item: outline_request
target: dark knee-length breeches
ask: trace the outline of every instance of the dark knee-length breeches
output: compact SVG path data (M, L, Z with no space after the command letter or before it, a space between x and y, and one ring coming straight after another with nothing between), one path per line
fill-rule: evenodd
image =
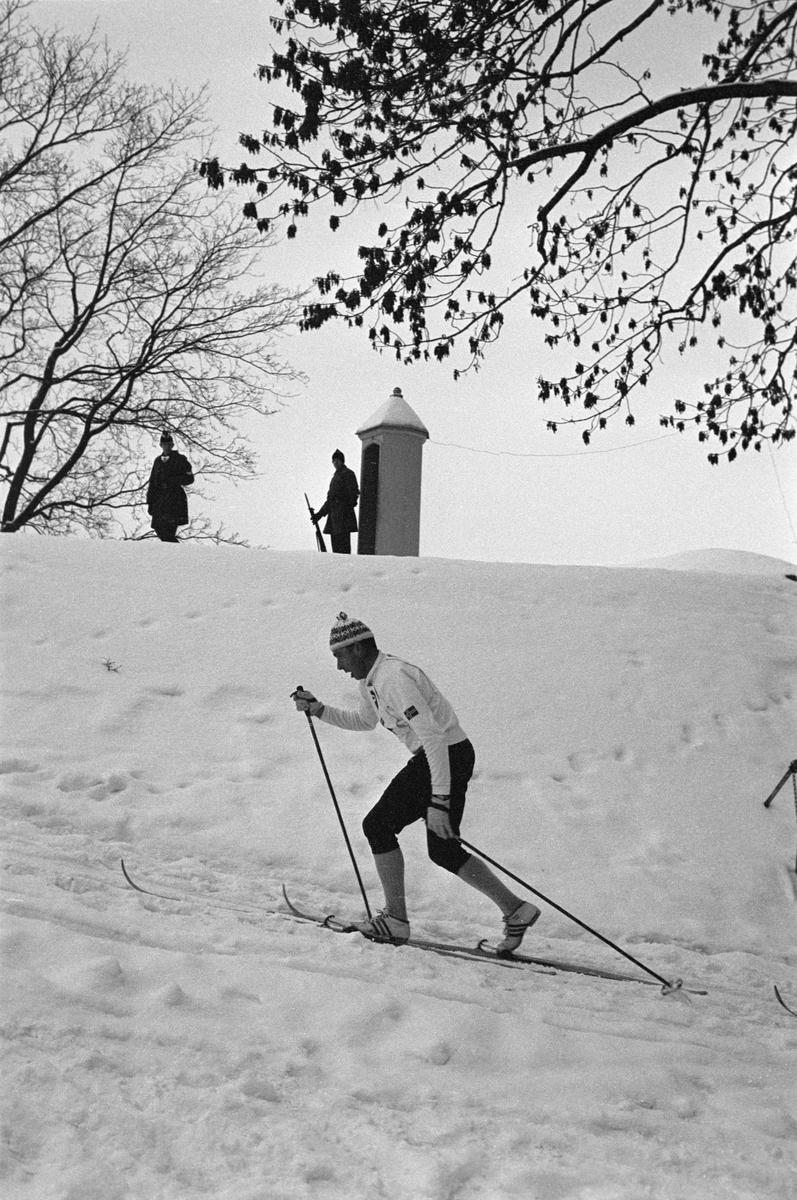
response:
M389 785L379 800L363 820L363 830L374 855L388 853L398 848L397 834L408 825L425 818L432 791L430 770L425 752L420 749L409 761ZM448 748L451 777L450 802L450 820L455 833L459 832L466 796L467 786L474 770L475 754L471 743L467 739ZM456 840L439 838L427 830L427 845L429 856L436 864L456 874L471 857Z

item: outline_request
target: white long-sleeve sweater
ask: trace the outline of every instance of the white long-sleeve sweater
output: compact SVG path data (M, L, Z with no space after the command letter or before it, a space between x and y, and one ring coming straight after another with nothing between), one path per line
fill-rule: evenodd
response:
M447 795L450 790L450 773L448 747L466 739L452 706L421 669L394 656L380 652L366 679L359 681L361 696L360 707L356 710L343 710L326 704L319 718L332 726L358 731L373 730L379 722L397 736L413 754L423 747L430 767L433 794Z

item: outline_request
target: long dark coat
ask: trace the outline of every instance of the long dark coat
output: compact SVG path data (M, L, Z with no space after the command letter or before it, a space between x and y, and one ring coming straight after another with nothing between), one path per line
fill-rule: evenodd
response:
M165 461L159 455L154 461L147 491L147 507L152 519L151 524L154 529L159 522L173 523L179 526L189 524L187 498L183 487L194 482L194 477L190 463L184 455L173 451Z
M355 473L344 465L341 470L334 473L329 487L326 502L316 514L316 518L328 517L323 532L330 534L337 534L357 531L358 527L355 512L359 496L359 487Z

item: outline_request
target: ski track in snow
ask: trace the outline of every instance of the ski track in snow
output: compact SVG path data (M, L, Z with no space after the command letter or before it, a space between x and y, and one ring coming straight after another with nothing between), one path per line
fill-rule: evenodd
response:
M364 1200L791 1200L797 1186L797 1021L775 1002L773 984L797 1001L794 853L797 834L790 784L767 811L761 803L794 756L795 594L779 577L334 557L8 538L2 546L7 614L0 800L4 817L2 912L4 1079L3 1200L283 1200L336 1197ZM340 607L368 619L384 646L424 666L453 702L478 751L464 834L662 974L708 990L708 996L664 995L655 987L456 960L299 924L282 911L281 884L312 910L355 916L362 906L307 728L287 698L299 680L338 703L353 703L353 686L334 672L325 642ZM386 734L358 735L317 727L372 900L379 894L358 822L405 755ZM420 830L404 834L414 934L472 944L499 929L489 904L425 862ZM532 952L624 970L631 965L544 905ZM173 902L135 893L120 874L122 857L140 886L187 896Z

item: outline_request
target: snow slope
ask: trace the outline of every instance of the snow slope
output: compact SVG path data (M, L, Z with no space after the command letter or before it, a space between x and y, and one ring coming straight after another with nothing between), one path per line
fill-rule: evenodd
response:
M365 558L11 537L0 540L4 592L2 805L3 849L4 1200L299 1200L330 1197L354 1200L712 1200L793 1197L797 1180L797 1020L775 1003L773 982L797 1009L795 814L790 781L767 809L762 804L797 754L794 698L797 649L794 584L779 575L508 565L421 559ZM452 701L478 752L462 835L658 972L709 994L662 996L657 987L442 958L298 924L285 915L279 886L320 910L356 915L363 906L306 721L288 699L298 682L337 704L355 699L328 652L328 629L341 608L368 621L383 647L421 664ZM374 907L380 898L359 821L405 755L384 730L358 735L318 725L323 752ZM498 932L497 909L425 860L420 827L404 832L414 933L470 943ZM630 964L546 904L529 946L541 954L624 969ZM121 857L141 883L186 899L160 900L134 893L121 878Z
M797 574L797 566L790 562L765 555L741 551L715 548L681 553L656 559L651 559L627 565L639 567L673 570L705 571L735 574L758 574L778 576Z

